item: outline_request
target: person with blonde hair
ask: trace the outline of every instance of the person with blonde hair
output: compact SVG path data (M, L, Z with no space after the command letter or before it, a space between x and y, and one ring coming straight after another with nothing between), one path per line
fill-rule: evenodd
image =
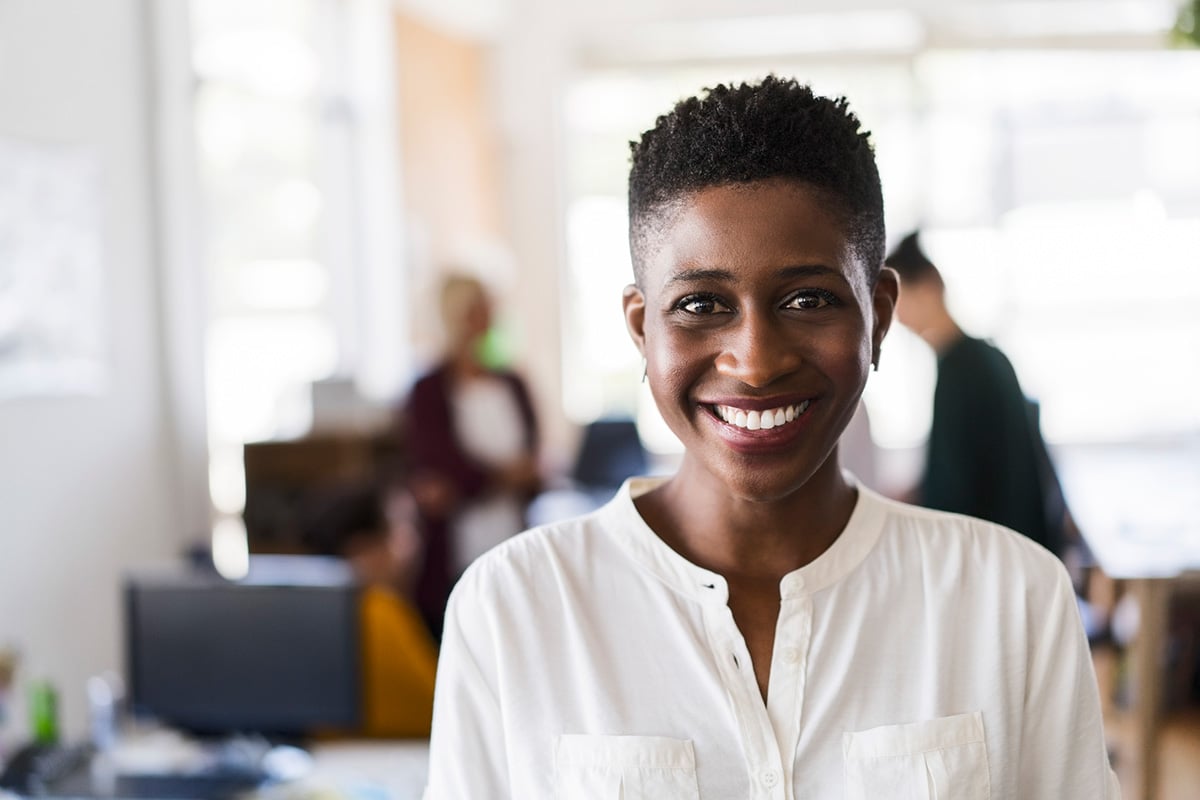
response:
M425 537L425 567L418 585L418 599L422 612L436 636L440 631L447 596L456 578L477 556L523 529L525 507L542 485L537 465L538 424L527 385L516 372L489 364L484 357L485 338L492 326L492 300L483 282L472 276L455 272L444 279L439 298L446 344L440 362L414 384L403 412L412 475L411 486L421 515Z

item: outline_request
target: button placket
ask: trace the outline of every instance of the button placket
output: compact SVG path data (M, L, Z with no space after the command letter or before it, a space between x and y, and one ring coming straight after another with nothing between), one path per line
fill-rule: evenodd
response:
M718 669L740 730L742 750L750 769L751 796L765 800L782 800L780 753L768 711L763 704L746 645L727 605L716 608L710 607L705 615L709 642L718 663ZM774 784L765 784L762 777L769 773L774 774Z
M807 647L811 637L812 598L802 593L803 582L796 576L791 576L786 585L781 587L781 605L772 673L769 713L779 753L783 760L782 769L775 775L775 784L768 784L765 771L760 777L760 785L771 792L771 797L790 797L789 781L795 766L794 759L800 737L806 680Z

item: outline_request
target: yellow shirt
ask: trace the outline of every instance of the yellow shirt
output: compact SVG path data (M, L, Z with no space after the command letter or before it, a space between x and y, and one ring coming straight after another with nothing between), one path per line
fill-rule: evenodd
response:
M416 611L396 593L383 587L370 586L363 589L361 597L363 708L361 733L368 736L393 737L428 737L430 731L437 656L435 644Z

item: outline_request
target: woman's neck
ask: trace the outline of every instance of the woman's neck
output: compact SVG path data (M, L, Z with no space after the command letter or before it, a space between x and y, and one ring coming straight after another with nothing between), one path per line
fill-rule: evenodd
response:
M458 347L451 351L448 360L453 377L458 380L467 380L483 375L487 371L478 361L471 346L467 345Z
M843 478L833 455L803 486L783 498L764 500L735 497L714 476L685 464L680 473L657 489L638 499L638 508L652 529L672 548L697 565L729 577L737 575L777 582L785 575L813 561L828 549L846 527L857 498L857 490Z
M947 311L943 311L934 317L930 324L919 332L920 337L939 355L944 353L964 335L962 330Z

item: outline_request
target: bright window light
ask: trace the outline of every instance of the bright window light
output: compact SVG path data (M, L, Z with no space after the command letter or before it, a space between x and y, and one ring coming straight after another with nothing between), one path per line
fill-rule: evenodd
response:
M995 341L1013 361L1024 390L1040 403L1043 432L1052 445L1106 445L1200 434L1200 409L1187 387L1200 385L1200 271L1193 267L1200 235L1200 98L1200 62L1193 54L1162 51L938 51L923 52L908 63L852 59L761 62L723 73L673 66L599 70L583 77L568 95L565 116L568 139L568 262L563 335L565 398L570 415L581 421L617 408L637 418L656 449L674 448L639 386L641 364L627 344L615 298L628 278L624 208L629 145L673 101L714 82L758 77L768 71L801 76L823 94L845 94L872 132L883 180L890 242L919 225L926 248L945 275L951 309L968 333ZM897 324L885 344L882 369L870 377L865 397L876 443L895 453L918 451L928 433L936 363L930 348Z

